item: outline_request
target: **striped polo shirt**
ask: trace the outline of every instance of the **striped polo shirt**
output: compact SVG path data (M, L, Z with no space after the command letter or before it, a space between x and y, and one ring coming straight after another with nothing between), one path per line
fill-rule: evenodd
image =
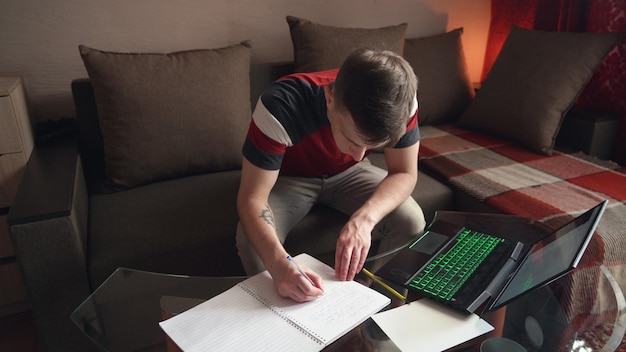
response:
M252 119L243 148L243 156L254 165L267 170L280 170L281 175L308 177L320 177L334 175L344 171L356 163L352 157L339 151L333 138L330 123L327 117L327 109L323 87L333 84L338 73L338 69L313 73L299 73L286 76L273 83L259 99L253 113ZM419 140L419 129L417 123L417 100L414 99L411 116L407 124L407 132L393 148L409 147Z

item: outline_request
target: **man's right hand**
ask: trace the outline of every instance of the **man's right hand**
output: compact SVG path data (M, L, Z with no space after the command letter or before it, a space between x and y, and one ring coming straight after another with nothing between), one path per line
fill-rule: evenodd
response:
M297 270L296 265L292 265L286 258L275 264L272 275L274 286L280 296L290 298L297 302L303 302L315 300L324 293L323 285L323 281L319 275L303 265L299 267L307 277L310 278L314 285Z

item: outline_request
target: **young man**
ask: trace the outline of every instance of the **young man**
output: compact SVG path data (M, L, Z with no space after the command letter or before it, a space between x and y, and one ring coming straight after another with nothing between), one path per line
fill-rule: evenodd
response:
M381 238L381 250L406 243L413 235L424 229L425 223L421 209L410 195L417 181L417 157L419 146L419 132L417 124L417 79L409 64L400 56L388 51L375 51L362 49L354 52L345 60L340 69L306 74L296 74L285 77L272 84L257 103L243 149L243 162L238 201L240 221L237 231L237 247L244 267L249 275L268 269L279 295L298 301L311 301L323 293L323 283L319 276L308 268L302 268L306 278L288 260L283 244L289 232L309 211L316 202L321 202L350 216L338 237L336 248L335 270L338 280L351 280L362 268L370 248L373 234L375 239ZM371 165L365 157L373 149L383 149L388 172Z

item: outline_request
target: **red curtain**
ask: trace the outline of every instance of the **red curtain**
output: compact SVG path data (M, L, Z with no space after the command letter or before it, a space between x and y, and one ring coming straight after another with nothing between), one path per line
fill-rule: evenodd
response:
M500 51L505 39L508 35L512 25L523 28L532 29L534 25L536 9L540 0L492 0L491 7L491 19L485 55L481 81L485 79L492 65Z
M512 25L529 29L583 32L598 32L603 31L626 32L626 0L492 0L491 9L491 21L486 50L482 75L482 80L485 79L507 36ZM626 40L624 40L610 53L598 69L575 105L613 114L619 116L621 123L612 159L626 166Z
M613 152L613 159L622 165L626 165L626 39L624 39L610 52L597 70L577 101L578 106L609 113L620 117L620 124ZM594 0L589 10L586 30L590 32L621 32L626 33L626 0Z
M500 50L503 43L507 36L512 25L528 29L568 31L582 32L586 30L587 17L592 0L492 0L491 9L491 21L483 69L482 78L484 80Z

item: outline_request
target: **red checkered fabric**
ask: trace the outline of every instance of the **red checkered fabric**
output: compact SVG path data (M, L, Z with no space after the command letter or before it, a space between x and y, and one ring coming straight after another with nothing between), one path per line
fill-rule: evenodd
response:
M564 309L574 324L583 315L591 314L599 317L615 307L615 297L601 297L596 293L597 271L591 269L602 263L611 270L623 287L626 287L626 169L613 162L598 159L579 152L556 151L550 156L541 155L527 150L508 141L451 125L421 126L420 167L438 178L446 180L456 188L481 201L502 213L530 217L554 230L605 199L610 201L578 269L561 281L568 285L568 297L563 297ZM583 327L571 326L575 330Z

